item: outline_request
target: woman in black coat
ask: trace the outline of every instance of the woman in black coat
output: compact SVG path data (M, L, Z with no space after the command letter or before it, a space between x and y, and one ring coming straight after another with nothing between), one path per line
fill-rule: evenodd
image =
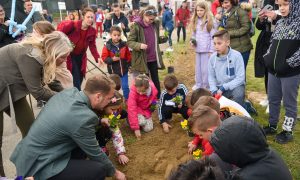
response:
M5 16L5 11L2 5L0 3L0 48L4 46L15 42L15 39L10 36L12 35L9 35L9 28L8 23L7 19L8 20Z

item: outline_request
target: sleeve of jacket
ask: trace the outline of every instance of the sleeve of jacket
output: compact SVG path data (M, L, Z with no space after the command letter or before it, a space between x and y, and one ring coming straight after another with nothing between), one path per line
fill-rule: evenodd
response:
M193 140L192 143L193 144L197 146L198 146L201 141L201 137L200 139L199 135L195 135Z
M246 11L240 8L237 11L238 20L239 20L240 27L239 29L235 28L231 29L228 30L229 33L231 38L237 38L245 35L249 33L251 28L251 22L249 17ZM234 14L229 18L233 18L237 19L236 15Z
M4 37L6 36L6 30L2 29L1 25L0 27L0 42L2 42Z
M217 9L219 6L219 0L216 0L212 3L211 8L212 12L214 16L217 14Z
M151 96L149 100L148 106L150 106L152 102L156 99L157 99L158 90L157 89L152 81L150 81L151 90L152 90Z
M101 56L103 61L107 64L110 65L114 62L113 61L111 57L110 56L110 52L104 44L102 51L102 56Z
M164 118L164 113L162 113L166 110L164 110L166 106L165 103L165 95L163 92L160 97L160 101L158 105L158 115L160 123L162 123L166 121L165 116Z
M131 61L131 53L127 45L126 48L126 59L129 64Z
M204 151L203 150L203 155L209 156L210 155L214 152L214 150L210 143L208 142L210 141L206 141L204 139L202 144Z
M115 173L115 169L112 163L109 159L106 154L102 152L100 148L96 139L95 130L95 121L98 122L98 120L95 116L96 119L91 119L87 121L73 133L72 134L72 138L81 149L86 153L90 160L94 160L104 165L103 166L106 170L107 173L106 176L113 176Z
M218 90L217 86L217 82L215 68L213 67L213 63L215 56L216 55L212 55L209 60L208 67L208 80L211 93L212 92L216 91Z
M244 84L245 82L245 74L244 63L242 55L239 52L237 57L237 59L235 63L235 75L236 77L231 81L222 85L223 86L225 90L232 90L237 87Z
M35 99L40 100L48 101L55 93L52 91L48 89L43 87L41 80L42 78L42 74L41 70L40 65L34 58L29 56L30 55L25 55L27 56L22 57L20 61L18 61L17 65L21 73L23 79L29 91L34 97Z
M162 20L162 26L165 30L166 29L165 24L166 26L166 20L167 16L166 18L166 13L163 13Z
M131 26L130 31L130 33L127 39L128 46L132 49L136 51L140 51L141 43L137 42L138 36L138 27L136 26L139 26L135 23Z
M111 27L112 20L106 19L105 20L103 25L104 29L105 32L109 32Z
M71 33L75 27L74 26L74 21L68 20L64 21L62 21L61 24L60 23L57 27L57 30L62 32L67 35Z
M124 20L125 32L130 32L129 23L127 18L125 16Z
M138 119L138 112L137 108L138 108L137 102L137 98L138 94L137 94L136 90L133 89L134 84L130 90L128 101L127 106L128 104L128 113L128 117L130 128L133 130L138 130L140 129Z
M98 62L98 60L100 57L100 56L97 49L96 43L96 31L94 30L96 29L92 28L92 32L93 30L95 33L93 33L93 34L90 41L89 42L89 48L91 52L91 53L93 56L96 62Z
M289 66L293 68L298 68L300 65L300 46L297 51L289 58L286 60Z
M258 18L256 22L256 28L259 30L265 30L266 28L267 22L261 22L259 18Z
M213 24L213 26L210 32L210 45L209 52L211 53L215 51L214 43L213 39L213 35L217 32L217 28L218 26L216 22Z

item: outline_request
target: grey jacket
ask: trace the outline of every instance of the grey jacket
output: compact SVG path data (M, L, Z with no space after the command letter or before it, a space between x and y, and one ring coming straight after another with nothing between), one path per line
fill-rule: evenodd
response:
M25 177L33 175L35 180L44 180L60 173L67 165L70 159L72 150L79 147L86 153L90 160L97 161L103 164L103 168L105 168L106 176L113 176L115 172L115 169L113 165L106 155L106 154L101 151L96 139L95 130L96 125L99 123L99 119L95 112L93 111L88 97L81 91L79 92L75 87L61 92L52 97L45 106L30 129L26 137L18 144L10 158L15 165L17 170L17 175Z
M16 43L0 48L0 112L9 106L9 99L8 90L9 88L11 93L13 102L14 102L24 97L30 93L38 100L47 100L54 95L54 92L48 89L44 88L42 82L43 66L44 60L39 56L40 52L35 48L30 45L23 45Z
M26 30L26 35L27 33L31 33L33 32L33 28L32 25L36 22L40 21L44 21L45 20L41 14L37 11L35 12L34 12L32 17L28 22L26 25L27 29Z

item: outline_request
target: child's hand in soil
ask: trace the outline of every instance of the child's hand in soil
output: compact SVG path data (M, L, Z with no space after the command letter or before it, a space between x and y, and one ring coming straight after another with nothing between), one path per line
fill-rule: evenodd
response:
M111 125L109 123L109 119L107 118L102 118L101 120L101 124L108 126Z
M192 154L195 149L196 149L196 145L195 145L191 142L189 142L188 145L188 154Z
M135 130L134 132L137 139L140 140L141 138L141 134L140 130Z
M125 165L128 163L129 159L126 155L122 154L121 153L118 157L118 160L120 164Z
M115 61L113 62L120 61L120 57L118 57L114 56L113 58L112 56L112 60Z
M163 130L165 133L169 133L169 128L172 128L172 126L165 122L163 124L162 122Z
M116 170L115 173L114 177L115 175L115 179L120 180L126 180L125 174L118 170Z

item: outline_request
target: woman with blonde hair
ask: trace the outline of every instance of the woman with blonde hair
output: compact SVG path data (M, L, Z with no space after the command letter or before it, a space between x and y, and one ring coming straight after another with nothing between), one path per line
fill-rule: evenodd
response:
M73 79L72 75L68 69L67 70L67 66L66 62L64 62L57 66L55 75L55 79L60 82L63 88L65 89L73 87ZM46 21L39 21L33 24L33 30L32 37L41 38L41 41L45 36L47 34L49 34L56 30L55 29L53 25L50 22Z
M56 93L44 87L44 85L52 82L55 77L56 66L66 61L67 58L72 49L70 41L62 32L54 32L45 36L45 38L41 41L36 38L29 37L25 39L20 43L10 44L0 49L0 127L0 149L2 145L3 125L3 114L5 113L11 116L12 122L17 124L22 134L22 137L25 137L35 118L32 110L27 102L26 97L28 94L32 94L35 99L47 101ZM4 174L2 158L2 153L0 153L0 169L1 175Z

